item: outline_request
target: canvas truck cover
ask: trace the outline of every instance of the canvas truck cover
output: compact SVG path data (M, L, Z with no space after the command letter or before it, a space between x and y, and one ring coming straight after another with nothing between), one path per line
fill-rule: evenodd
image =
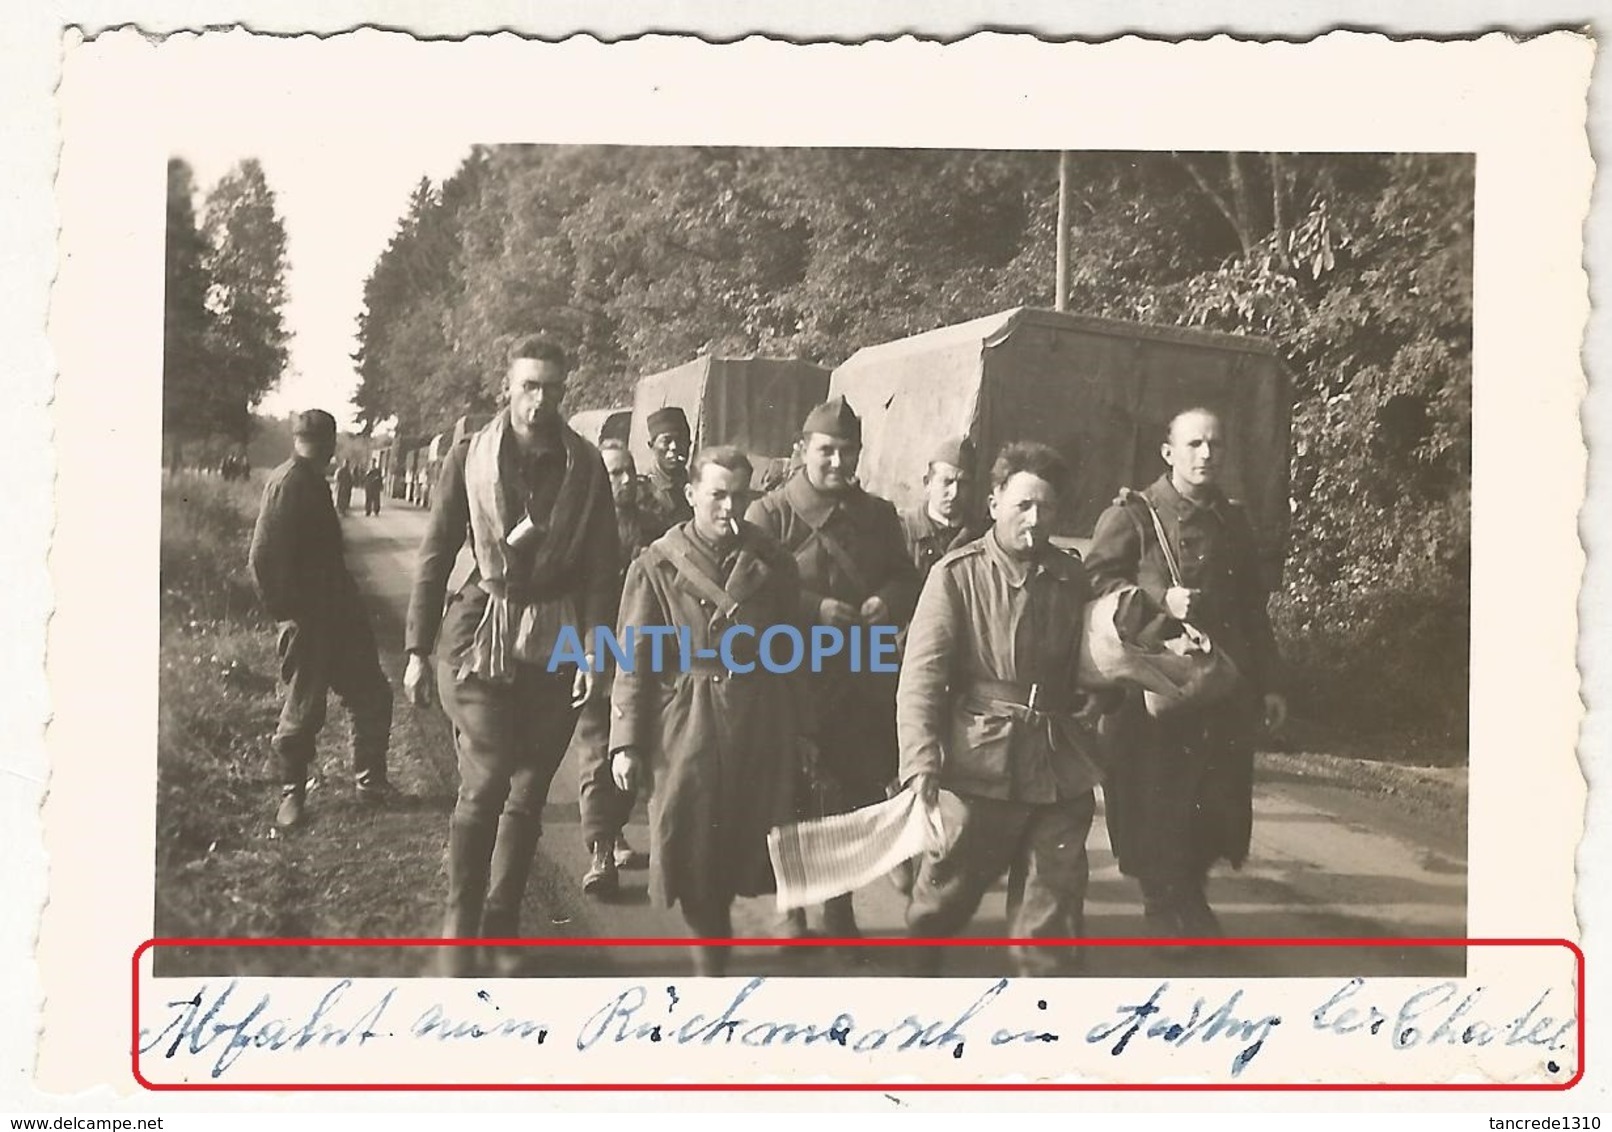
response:
M690 424L695 449L718 444L736 445L754 458L775 459L787 457L810 409L828 398L829 370L799 359L703 357L668 370L642 377L637 384L629 446L640 469L649 468L652 457L647 432L648 416L668 404L682 408ZM763 471L758 462L757 477Z
M1010 440L1045 441L1069 458L1076 474L1075 498L1062 508L1056 534L1082 546L1120 486L1144 487L1165 471L1159 450L1169 419L1184 409L1203 405L1219 412L1229 437L1223 489L1248 507L1270 580L1278 579L1286 545L1291 391L1286 371L1272 346L1261 339L1019 308L860 350L832 373L830 396L843 394L863 421L864 449L858 475L866 488L904 508L919 505L928 453L946 435L969 435L977 447L976 481L984 484L997 451Z
M619 408L588 409L578 412L569 419L568 423L571 429L596 446L600 443L602 427L616 414L631 410Z

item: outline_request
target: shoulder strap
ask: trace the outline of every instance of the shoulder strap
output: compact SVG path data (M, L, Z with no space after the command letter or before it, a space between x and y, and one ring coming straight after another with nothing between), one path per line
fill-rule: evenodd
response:
M731 618L738 608L738 602L698 566L683 547L677 544L674 538L667 537L656 541L646 553L657 552L672 564L682 578L703 597L712 602L724 618Z
M1182 577L1177 558L1168 539L1158 512L1151 502L1143 493L1133 491L1132 496L1140 501L1146 508L1150 516L1155 535L1166 563L1173 585L1179 588L1183 586Z
M873 592L864 575L843 545L821 526L812 526L808 524L810 532L808 536L793 553L798 567L804 571L808 565L810 549L814 541L820 544L857 592L865 596Z

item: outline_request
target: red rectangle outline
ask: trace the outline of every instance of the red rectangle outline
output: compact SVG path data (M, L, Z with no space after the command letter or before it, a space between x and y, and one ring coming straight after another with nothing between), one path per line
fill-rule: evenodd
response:
M141 956L151 948L165 946L206 947L441 947L445 946L616 947L692 946L690 938L588 938L551 939L317 938L152 938L137 946L132 957L131 1072L138 1085L152 1092L769 1092L929 1092L952 1091L1009 1092L1564 1092L1581 1083L1585 1073L1585 956L1579 945L1562 938L1278 938L1172 939L1169 946L1306 947L1564 947L1575 957L1578 1072L1565 1083L1285 1083L1093 1082L963 1083L959 1082L733 1083L670 1082L420 1083L351 1084L322 1082L257 1084L158 1083L147 1080L140 1071L139 985ZM1150 938L1066 938L1032 939L996 938L936 939L702 939L702 946L1001 947L1033 943L1042 946L1159 946L1159 940Z

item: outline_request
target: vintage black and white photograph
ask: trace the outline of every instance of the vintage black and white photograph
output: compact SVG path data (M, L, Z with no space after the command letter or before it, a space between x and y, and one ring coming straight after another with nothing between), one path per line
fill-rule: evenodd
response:
M159 947L155 974L1054 976L1461 975L1468 958L1456 941L1468 936L1467 829L1475 160L1469 153L524 145L434 139L373 151L313 133L252 151L225 135L174 150L167 163L162 381L160 663L153 935L181 939L444 939L444 947Z

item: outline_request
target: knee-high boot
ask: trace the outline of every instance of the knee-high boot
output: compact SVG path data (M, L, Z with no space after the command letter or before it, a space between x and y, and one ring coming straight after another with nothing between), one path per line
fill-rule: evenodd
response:
M482 934L487 937L515 937L519 931L520 913L530 871L541 834L539 819L523 815L505 814L498 821L496 842L491 857L490 880L482 923Z
M506 814L499 819L496 842L492 855L490 881L481 927L485 938L517 938L520 930L520 912L541 831L540 819L526 815ZM517 974L526 956L527 949L511 948L499 953L495 961L502 974Z
M443 931L444 939L466 939L479 937L497 826L490 822L463 819L456 813L450 822L448 874L449 882L448 905ZM476 960L475 949L463 946L445 948L442 960L443 975L451 977L472 974Z

